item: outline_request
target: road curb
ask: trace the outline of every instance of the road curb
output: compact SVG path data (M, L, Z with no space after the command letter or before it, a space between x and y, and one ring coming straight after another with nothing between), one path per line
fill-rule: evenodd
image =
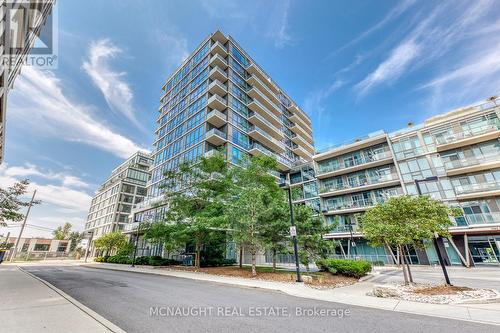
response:
M344 300L333 300L321 299L314 297L308 296L288 290L285 288L271 288L264 286L248 286L241 284L228 281L212 281L195 277L182 277L162 272L156 272L143 270L141 271L135 271L102 265L88 264L84 264L80 267L86 267L96 269L102 269L106 270L126 272L143 274L158 275L162 276L195 280L202 281L207 281L213 283L231 285L246 288L254 288L284 293L285 294L296 297L329 302L334 302L354 306L377 309L387 311L397 312L423 316L428 316L447 319L463 321L496 326L500 326L499 322L490 321L478 319L474 319L469 313L468 318L461 316L456 316L433 313L425 312L415 312L399 308L401 301L396 304L393 309L385 309L372 304L361 304L353 302L347 302ZM453 304L452 307L461 306L458 304Z
M21 267L17 266L18 269L29 276L35 279L44 284L81 310L83 312L88 315L103 326L110 331L114 333L128 333L97 313L81 303L63 291L48 282L25 270Z

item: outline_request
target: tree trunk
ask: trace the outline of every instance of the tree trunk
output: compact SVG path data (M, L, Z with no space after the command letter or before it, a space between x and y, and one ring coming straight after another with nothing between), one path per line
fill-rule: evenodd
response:
M408 255L408 258L405 257L407 256L404 256L407 269L408 273L408 275L410 283L414 283L411 272L409 263L409 259L410 255L409 250L407 251ZM403 249L404 251L404 248Z
M244 245L240 244L239 249L239 266L240 270L242 268L243 256L243 246Z
M404 265L404 255L401 254L403 253L401 247L402 246L398 246L399 259L402 263L402 267L403 271L404 281L405 285L407 285L409 284L409 280L407 272L406 268L407 269L406 265Z
M201 249L201 245L198 241L196 244L196 249L195 266L195 267L197 271L200 267L200 261Z
M256 251L254 250L253 249L251 253L252 261L252 277L255 277L257 275L256 268Z
M273 273L276 272L276 258L277 254L276 251L277 253L276 249L273 249L273 257L272 261L273 265Z

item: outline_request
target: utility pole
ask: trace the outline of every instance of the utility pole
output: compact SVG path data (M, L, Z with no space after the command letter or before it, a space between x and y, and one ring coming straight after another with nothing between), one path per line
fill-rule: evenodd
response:
M90 238L86 248L85 254L85 258L84 262L86 263L87 261L89 250L92 243L94 232L92 229L90 232Z
M20 242L21 237L25 227L31 208L33 204L36 193L36 189L35 189L32 196L30 203L28 207L27 212L24 218L23 224L22 225L13 251L10 258L10 262L13 262L14 259Z

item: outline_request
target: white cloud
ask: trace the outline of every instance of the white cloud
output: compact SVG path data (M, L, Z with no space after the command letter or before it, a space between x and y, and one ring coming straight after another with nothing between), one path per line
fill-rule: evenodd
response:
M324 113L325 109L323 102L329 97L337 90L344 86L345 83L346 82L340 79L336 79L333 83L326 87L325 88L310 92L305 99L303 107L305 112L309 115L317 115L317 123L320 124L322 123L322 117Z
M405 0L400 2L386 14L384 18L368 29L338 49L337 48L333 54L336 54L349 47L356 44L373 33L377 31L391 21L395 19L401 15L409 9L417 0Z
M436 60L440 60L444 55L457 50L456 45L470 36L473 31L484 27L488 23L485 19L491 12L495 2L490 0L485 0L474 2L466 2L446 1L440 2L431 12L425 8L420 12L415 14L417 23L410 31L388 54L387 58L383 59L378 66L354 87L361 97L362 96L379 85L386 83L394 83L399 77ZM477 52L477 50L467 47L469 52ZM450 61L454 59L451 55Z
M16 82L16 88L12 93L10 101L11 105L11 117L15 117L24 127L34 131L38 131L64 140L83 143L111 153L122 158L128 158L132 153L143 149L129 139L113 130L97 119L90 111L90 106L80 105L70 99L63 93L60 80L51 71L43 71L26 65L23 69L22 75Z
M109 61L124 51L116 46L109 39L102 39L100 40L91 42L89 50L88 60L83 62L82 67L102 93L107 103L112 110L120 113L135 124L139 128L143 129L143 127L136 118L136 111L133 105L134 95L128 83L123 79L126 74L125 72L118 72L110 68Z
M270 33L271 36L274 40L274 44L276 48L281 49L289 45L293 45L294 41L289 33L289 16L290 0L282 1L282 6L283 7L279 6L275 9L278 14L274 20L276 21L276 26L273 24L271 25L272 29Z
M10 167L5 163L0 166L0 187L7 187L22 179L33 176L42 178L50 181L49 183L43 184L35 182L31 182L28 191L31 192L36 188L37 194L36 198L43 202L67 209L73 212L87 212L90 206L91 196L84 191L74 188L76 184L65 184L66 178L56 177L54 173L50 173L44 174L40 169L35 166L24 167L20 166L14 166ZM73 179L79 179L74 176L69 176ZM84 182L80 180L81 184Z
M383 62L370 74L362 81L355 86L362 96L364 94L377 84L397 79L409 65L419 54L421 51L421 46L414 41L410 40L400 45L392 51L389 57Z
M179 66L189 55L188 43L187 39L183 37L179 34L172 31L155 30L155 39L159 46L165 50L164 54L166 61L167 68L170 70Z

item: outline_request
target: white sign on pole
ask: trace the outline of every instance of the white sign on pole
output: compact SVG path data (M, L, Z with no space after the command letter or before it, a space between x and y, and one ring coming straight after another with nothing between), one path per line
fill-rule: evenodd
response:
M296 226L290 226L290 236L294 237L297 236Z

